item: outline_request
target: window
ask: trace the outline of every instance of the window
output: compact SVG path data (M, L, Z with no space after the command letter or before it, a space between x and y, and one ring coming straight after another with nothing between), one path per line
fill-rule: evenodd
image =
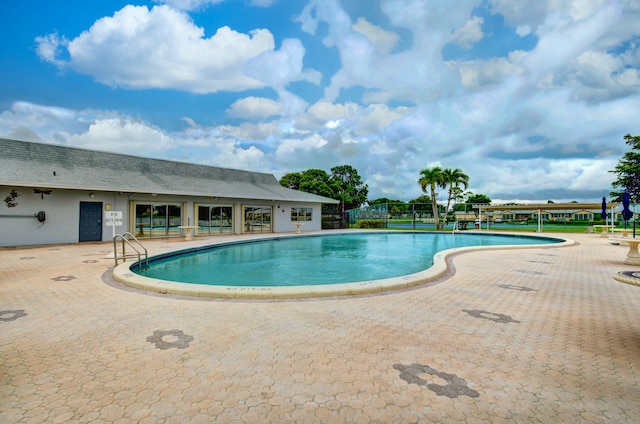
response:
M311 208L291 208L291 221L299 222L300 221L312 221L312 213L313 209Z

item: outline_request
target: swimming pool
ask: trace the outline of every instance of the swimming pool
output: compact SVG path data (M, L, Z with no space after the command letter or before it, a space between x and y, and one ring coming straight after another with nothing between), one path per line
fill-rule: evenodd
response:
M169 293L229 297L304 297L349 294L386 290L418 284L436 278L447 270L443 258L456 251L483 248L516 248L556 246L567 241L558 238L471 233L464 234L412 232L388 232L374 231L333 234L275 237L257 241L230 242L179 251L150 258L150 270L138 270L135 265L114 269L114 278L131 286Z

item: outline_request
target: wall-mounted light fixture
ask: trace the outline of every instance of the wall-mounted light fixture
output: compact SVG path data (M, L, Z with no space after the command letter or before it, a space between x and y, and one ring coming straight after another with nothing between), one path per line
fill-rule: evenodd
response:
M48 195L50 195L52 192L52 190L45 190L35 189L33 190L35 194L41 194L41 199L43 199L45 194Z
M90 198L94 198L95 197L95 193L90 193L89 196Z

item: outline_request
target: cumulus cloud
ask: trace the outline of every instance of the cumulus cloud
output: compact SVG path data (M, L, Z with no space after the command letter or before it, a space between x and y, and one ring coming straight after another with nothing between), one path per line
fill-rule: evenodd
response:
M463 49L468 50L472 48L474 44L481 40L484 36L482 29L482 25L484 21L481 17L474 16L466 22L464 26L456 30L451 37L451 41L459 46Z
M221 3L226 0L152 0L156 3L165 4L169 5L174 8L180 10L189 11L203 9L210 5L213 5ZM277 0L250 0L249 3L252 6L264 8L272 6Z
M172 145L170 137L163 130L142 121L127 116L105 111L77 110L33 104L26 102L15 102L11 109L3 112L0 116L0 132L10 136L17 135L17 138L35 141L49 142L93 149L142 155L154 154L169 149ZM34 139L29 133L38 134L38 139ZM21 134L27 137L20 137Z
M360 16L353 25L354 30L366 36L373 45L382 53L388 53L394 49L399 41L400 38L398 34L392 31L386 30L378 26L372 24L364 18Z
M155 3L166 4L176 9L180 10L189 11L194 10L201 9L209 5L219 4L225 0L153 0Z
M273 36L267 29L257 29L248 34L239 33L226 26L219 28L213 36L205 39L203 29L196 26L188 16L167 6L156 6L149 10L144 6L127 5L111 17L104 17L95 22L91 28L74 39L64 43L54 34L37 38L37 51L43 59L74 71L92 76L98 81L111 86L137 89L154 88L170 88L199 93L210 93L223 90L236 91L262 87L263 83L242 73L242 68L246 62L275 47ZM57 53L64 47L70 58L64 61Z
M523 63L535 77L557 69L587 50L600 38L605 34L608 29L616 23L619 11L617 7L613 4L602 8L587 18L577 21L570 21L556 15L549 16L545 21L544 25L539 28L538 33L540 38L535 48L524 58Z
M378 3L384 19L374 20L347 13L339 0L308 0L295 20L303 34L288 33L277 49L274 36L266 29L243 34L224 26L208 39L184 11L211 5L213 1L175 0L151 9L129 6L101 20L73 40L54 33L38 38L37 51L42 59L65 70L88 74L110 86L131 88L164 87L200 93L252 90L233 101L225 113L233 122L206 127L185 116L186 130L170 132L139 119L106 111L75 110L18 102L0 113L0 134L94 148L108 142L121 151L215 165L275 173L314 168L326 169L346 163L355 167L369 185L371 196L410 199L422 194L416 180L421 169L435 165L460 168L471 177L471 191L509 200L591 200L606 193L614 176L608 172L627 149L621 135L635 130L640 104L640 50L638 46L640 4L629 1L542 0L538 2L490 0L491 12L504 16L506 25L522 37L531 34L538 44L528 51L518 50L479 59L470 51L465 60L444 62L441 49L451 41L463 48L477 47L492 23L473 15L479 1L436 2L423 0L387 0ZM337 55L336 64L319 70L305 68L313 43L308 42L310 36L323 43L318 54ZM303 93L296 81L319 84L325 95ZM253 6L269 6L273 2L253 0ZM351 94L363 91L360 100ZM124 146L117 138L132 141Z
M534 2L518 0L519 1L507 0L489 0L493 12L503 16L507 25L514 27L537 27L542 24L549 16L558 15L566 16L574 20L578 20L586 18L590 16L597 10L608 2L608 0L586 0L582 1L568 0L539 0Z
M525 69L519 64L525 52L516 51L511 53L506 57L502 57L483 60L467 61L452 65L458 68L461 78L461 82L465 87L475 89L498 84L513 76L522 75Z
M260 7L264 7L264 8L272 6L276 1L277 0L251 0L250 3L253 6Z
M305 50L300 41L296 39L285 39L282 44L281 49L276 51L272 50L266 50L259 55L247 61L243 68L243 72L247 75L259 81L280 91L285 89L288 84L293 81L304 80L317 84L319 84L322 77L319 72L312 70L303 70L303 59Z
M262 119L281 114L282 106L276 101L266 98L248 97L235 101L227 111L228 115L235 118L254 119Z
M65 63L61 60L59 58L62 53L62 49L68 44L69 41L55 33L40 37L36 37L36 52L41 59L47 62L63 67Z
M168 149L172 144L171 138L159 128L155 128L148 124L125 117L116 117L95 120L84 133L68 135L67 143L74 146L97 150L107 150L117 152L125 152L138 155L146 155Z
M328 122L342 119L355 120L358 105L354 103L346 104L336 104L329 102L321 101L311 106L304 115L298 118L296 122L296 128L305 129L309 130L324 127Z
M632 95L640 93L640 73L637 68L628 67L625 57L604 52L586 51L580 55L564 69L556 73L553 79L549 81L549 85L558 86L567 86L575 88L574 98L591 102L599 102Z
M449 34L465 24L475 2L463 0L454 8L441 2L430 2L423 0L390 0L382 3L381 7L393 25L406 28L412 32L413 43L409 49L389 54L378 48L370 38L372 30L362 32L363 25L356 25L355 29L350 17L343 9L337 0L311 0L297 18L303 31L314 34L321 23L327 24L327 33L322 42L329 47L336 47L340 55L342 68L332 76L330 84L325 90L325 101L332 101L337 98L341 90L358 85L366 87L370 90L384 90L386 98L391 99L396 92L405 97L409 92L414 102L437 98L441 93L449 90L452 86L452 74L441 61L441 50L449 40Z
M240 141L256 141L263 142L272 138L282 136L283 134L276 122L270 122L266 123L262 122L256 123L248 123L246 122L236 126L232 125L222 125L217 127L217 130L221 133L229 135Z

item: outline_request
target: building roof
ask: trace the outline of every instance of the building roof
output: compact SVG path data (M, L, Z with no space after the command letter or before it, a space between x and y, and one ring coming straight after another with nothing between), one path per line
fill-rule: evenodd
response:
M581 210L583 209L593 211L601 211L602 206L601 203L546 203L542 204L530 204L508 205L483 205L481 210L496 211L500 210L511 211L518 210L522 211L537 212L538 208L544 211L555 210ZM607 205L607 209L621 205L618 203L608 202Z
M88 190L175 195L223 197L247 199L303 202L340 203L333 199L282 187L274 176L270 174L140 157L55 145L0 138L0 184L9 186Z

